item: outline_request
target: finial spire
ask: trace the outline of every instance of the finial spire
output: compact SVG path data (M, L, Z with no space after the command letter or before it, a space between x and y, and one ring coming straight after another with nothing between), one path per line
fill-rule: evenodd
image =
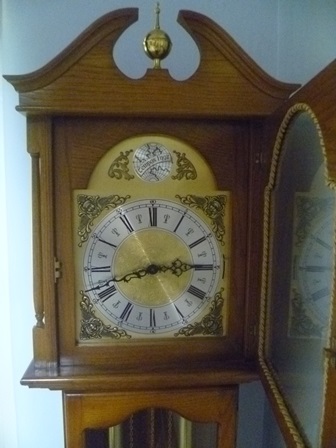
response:
M161 10L160 9L160 4L161 3L157 2L155 11L156 15L156 22L155 29L160 29L160 16L159 18Z
M154 69L161 69L161 62L169 53L171 49L172 45L171 41L169 37L165 32L160 29L160 5L158 1L155 9L156 19L155 24L155 28L147 34L144 40L143 44L145 52L147 56L154 60Z

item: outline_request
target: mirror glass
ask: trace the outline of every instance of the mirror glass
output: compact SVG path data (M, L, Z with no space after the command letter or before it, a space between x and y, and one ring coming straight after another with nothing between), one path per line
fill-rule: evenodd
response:
M265 354L273 376L294 419L302 429L302 435L308 446L318 447L321 427L325 379L324 372L325 366L324 348L327 344L332 296L332 289L334 265L334 228L335 192L327 186L326 169L321 136L317 122L314 116L308 109L293 115L288 125L281 146L275 173L274 183L270 197L269 224L269 240L270 262L268 268L266 333L265 340Z
M90 429L85 432L85 448L189 448L217 448L217 423L204 423L192 422L171 411L164 409L151 408L131 415L129 419L119 425L106 429Z

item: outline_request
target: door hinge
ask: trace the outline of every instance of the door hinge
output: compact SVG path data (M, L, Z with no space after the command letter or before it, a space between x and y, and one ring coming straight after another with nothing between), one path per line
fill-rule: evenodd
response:
M55 256L54 259L54 278L55 284L57 281L61 276L61 263Z

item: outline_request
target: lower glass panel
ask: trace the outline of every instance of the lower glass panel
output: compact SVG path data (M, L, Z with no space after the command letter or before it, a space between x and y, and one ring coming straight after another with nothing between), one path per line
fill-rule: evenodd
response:
M88 429L85 433L85 448L195 448L217 448L217 423L200 423L187 420L177 414L165 409L156 409L152 408L134 414L126 421L117 426L106 429Z

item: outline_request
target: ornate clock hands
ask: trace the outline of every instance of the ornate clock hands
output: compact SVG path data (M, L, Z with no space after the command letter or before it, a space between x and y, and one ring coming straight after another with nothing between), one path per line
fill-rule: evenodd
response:
M154 275L158 273L164 273L168 271L175 275L179 277L185 272L198 266L196 265L185 263L178 259L176 259L172 264L168 266L164 265L160 265L152 263L145 268L131 273L124 276L119 279L113 281L123 281L128 282L134 278L141 278L147 275Z
M127 282L135 278L139 279L147 275L154 275L158 273L164 273L169 271L178 277L189 270L197 266L191 264L185 263L178 259L175 259L170 266L155 264L153 263L147 266L146 268L135 271L124 276L119 278L115 278L109 281L120 282L122 281Z
M127 282L127 283L133 278L141 278L147 274L148 273L157 273L155 272L148 272L151 271L153 266L156 267L155 265L150 265L148 268L139 270L125 275L120 277L113 277L105 282L89 289L85 290L85 292L93 291L94 290L99 290L106 287L110 285L110 283Z
M170 271L174 276L180 277L184 273L192 269L197 267L198 265L186 263L177 258L177 259L173 261L171 265L167 266L166 265L150 264L146 268L142 269L132 272L120 277L116 276L108 280L104 283L84 291L87 292L94 290L98 290L108 286L112 283L125 282L127 283L133 279L137 278L140 279L147 275L154 275L161 272L164 273Z
M162 266L161 268L162 272L170 271L179 278L184 272L190 271L189 270L196 267L196 265L183 262L181 260L177 259L170 265L172 266Z

